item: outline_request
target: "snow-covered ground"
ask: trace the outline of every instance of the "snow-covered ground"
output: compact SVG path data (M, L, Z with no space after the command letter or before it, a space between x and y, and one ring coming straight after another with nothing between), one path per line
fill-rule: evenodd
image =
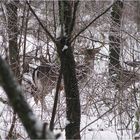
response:
M115 123L115 119L113 120L113 114L109 113L104 113L109 111L106 107L102 107L102 111L99 110L100 114L97 115L96 109L94 109L94 105L88 106L87 105L87 110L84 110L85 107L87 103L87 101L82 101L83 106L81 118L81 136L82 140L93 140L91 139L98 140L132 140L133 134L132 128L128 130L122 128L118 126L120 125ZM47 112L42 112L40 103L39 102L37 106L35 103L33 97L31 97L31 95L26 96L27 100L37 116L37 118L43 121L44 122L49 122L53 103L54 93L51 94L46 96L46 104L48 108ZM61 99L59 102L55 125L55 131L56 133L60 132L61 134L60 140L65 139L65 133L64 128L67 123L67 121L65 117L65 95L64 97L63 91L60 95L60 99ZM6 136L11 125L12 119L12 111L9 106L6 105L1 102L0 103L0 115L1 113L0 122L0 132L2 139L5 139L5 135ZM19 121L17 121L15 125L16 125L16 133L19 133L19 136L16 137L19 139L23 139L22 137L26 138L26 134L24 130L24 129ZM7 100L4 93L2 89L0 90L1 96L4 100ZM81 95L82 99L81 100L85 99L83 95ZM111 121L112 118L113 121Z

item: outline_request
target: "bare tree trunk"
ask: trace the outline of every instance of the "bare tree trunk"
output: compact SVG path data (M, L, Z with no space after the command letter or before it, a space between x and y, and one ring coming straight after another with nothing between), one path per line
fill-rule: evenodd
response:
M56 32L57 32L56 37L56 39L52 36L48 30L47 30L39 19L30 5L26 0L26 2L28 5L30 10L38 21L40 25L44 30L46 33L50 38L56 45L58 54L60 58L62 73L64 80L65 91L66 97L66 111L67 121L69 122L66 127L66 139L80 139L80 126L81 112L79 94L78 85L76 76L75 63L73 52L71 45L71 43L77 36L76 37L72 39L72 35L71 37L74 28L76 16L77 7L79 2L78 0L76 1L72 1L69 0L65 1L58 1L59 9L59 13L60 27L57 27ZM79 35L81 32L77 34Z
M111 77L112 82L116 82L117 79L116 79L118 75L113 75L118 73L117 72L117 71L120 67L120 44L121 40L120 33L121 20L122 14L123 2L119 0L117 0L114 4L112 8L111 16L112 22L110 30L109 41L109 53L110 51L109 58L109 73Z
M9 54L10 64L13 71L16 77L19 78L20 76L19 60L19 54L18 41L17 43L18 37L18 18L17 9L18 11L17 4L20 3L16 0L14 1L12 1L7 4L6 5L7 10L8 24L8 28L9 44Z
M66 96L66 106L67 104L66 110L66 114L68 123L66 127L66 139L80 139L80 118L81 114L80 109L80 103L78 86L76 77L75 64L74 57L72 49L70 42L72 32L74 27L75 21L75 17L76 11L74 11L72 13L72 6L76 7L73 9L76 10L76 8L78 4L78 2L64 1L59 1L59 9L60 25L61 33L57 40L57 51L59 55L61 63L62 71L64 79L65 92Z
M122 87L122 85L120 83L121 73L120 56L120 49L121 37L120 32L121 22L122 14L123 2L119 0L117 0L114 4L112 8L111 16L112 24L110 29L109 42L110 40L109 49L109 53L110 51L109 58L109 73L112 81L115 85L115 86L119 91L119 97L116 99L119 103L118 107L119 121L120 126L122 126L122 96L122 91L120 87Z
M136 1L137 5L137 29L139 33L140 31L140 1L138 0Z
M6 5L7 10L8 28L9 45L8 49L9 47L9 58L11 67L14 73L14 74L19 81L20 83L20 76L19 59L19 50L17 41L18 39L18 15L17 11L18 9L16 5L20 2L18 1L12 1L7 4ZM9 139L11 139L13 137L12 134L14 130L16 119L16 113L14 110L13 115L13 123L11 125L11 129L10 127L9 133L7 137Z

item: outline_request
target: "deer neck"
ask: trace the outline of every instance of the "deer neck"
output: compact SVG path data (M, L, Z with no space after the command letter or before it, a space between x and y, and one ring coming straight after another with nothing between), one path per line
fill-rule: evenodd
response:
M88 69L88 72L90 75L93 70L94 68L94 59L93 58L91 59L87 58L89 59L85 58L85 64Z

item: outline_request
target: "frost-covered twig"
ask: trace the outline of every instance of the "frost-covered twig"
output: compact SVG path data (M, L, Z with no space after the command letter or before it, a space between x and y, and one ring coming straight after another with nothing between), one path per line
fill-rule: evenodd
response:
M96 121L100 119L104 116L115 108L119 103L120 102L117 103L108 110L102 114L96 119L91 122L81 129L80 132L81 132L91 125L92 124L96 122Z
M55 137L53 133L48 130L48 129L44 127L45 125L41 122L38 121L33 113L33 112L27 103L23 95L21 87L19 85L14 77L14 76L8 65L6 63L2 58L0 55L0 85L2 86L6 93L8 97L10 103L14 110L18 115L21 120L21 121L25 128L31 139L55 139Z

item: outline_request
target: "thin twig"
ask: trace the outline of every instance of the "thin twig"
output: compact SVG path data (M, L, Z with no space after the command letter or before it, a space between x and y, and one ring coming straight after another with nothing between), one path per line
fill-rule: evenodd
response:
M114 109L120 102L119 102L116 104L104 113L101 115L96 119L88 124L79 131L81 132L89 126L94 123L98 120L100 119L105 115Z

